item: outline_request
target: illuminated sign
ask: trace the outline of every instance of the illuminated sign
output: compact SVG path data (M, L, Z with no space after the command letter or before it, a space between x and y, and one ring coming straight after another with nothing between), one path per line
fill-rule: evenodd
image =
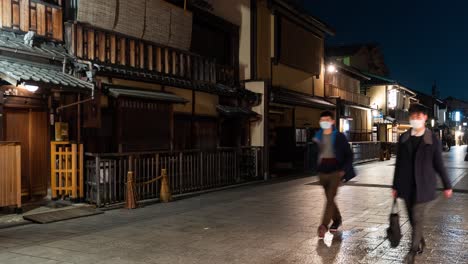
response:
M393 89L394 90L390 90L389 93L388 102L388 106L391 108L395 108L397 105L397 90Z
M460 112L455 112L455 121L458 122L459 122L461 118L460 117Z

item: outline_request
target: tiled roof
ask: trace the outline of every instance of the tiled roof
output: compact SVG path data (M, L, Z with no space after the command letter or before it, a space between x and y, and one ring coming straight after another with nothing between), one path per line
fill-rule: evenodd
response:
M222 105L217 105L217 107L216 107L218 111L226 116L256 116L259 115L255 112L247 108L230 106Z
M274 87L272 90L272 95L271 95L273 103L278 103L290 105L297 105L309 107L315 107L325 109L333 108L337 107L333 104L321 98L310 95L292 91L284 88Z
M93 84L79 79L62 72L62 68L47 64L36 63L0 56L0 72L1 78L15 85L24 82L46 83L51 85L82 89L93 89Z
M47 57L47 58L61 61L65 58L71 58L63 45L51 42L44 42L39 39L34 39L34 45L30 46L24 43L24 35L0 30L0 48L11 50L13 52L20 51L27 52L35 54L38 56Z
M189 102L183 98L171 93L156 91L148 91L138 90L131 88L126 89L121 87L114 87L110 86L109 90L109 95L117 98L121 96L145 99L149 99L153 100L184 104Z
M364 82L365 84L370 85L397 85L398 83L397 81L381 76L369 73L367 73L367 72L363 74L371 78L370 80Z
M253 98L257 96L257 94L245 89L238 87L233 87L217 83L213 83L193 81L175 76L153 71L149 71L133 68L114 65L94 64L97 69L98 73L107 74L113 74L120 75L124 78L131 78L142 81L148 80L151 81L156 82L162 85L172 86L181 88L194 89L199 91L221 95L221 96L236 97Z
M327 46L325 49L325 53L327 57L345 57L354 55L358 52L364 47L369 48L376 47L379 45L375 43L364 43L362 44L353 44L347 45L331 46Z

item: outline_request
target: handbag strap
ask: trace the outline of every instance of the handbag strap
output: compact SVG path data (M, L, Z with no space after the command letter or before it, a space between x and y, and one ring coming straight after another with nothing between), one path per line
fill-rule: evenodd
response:
M399 212L399 208L397 200L397 198L394 198L391 212L392 214L397 213ZM395 210L396 207L396 212Z

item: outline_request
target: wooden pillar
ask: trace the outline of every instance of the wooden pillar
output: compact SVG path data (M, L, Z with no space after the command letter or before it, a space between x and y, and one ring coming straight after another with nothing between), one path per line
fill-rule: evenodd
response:
M336 111L335 118L336 128L339 132L340 130L340 122L341 116L342 102L340 98L339 98L337 99L336 100Z
M81 103L77 104L77 143L80 144L81 142ZM81 100L81 95L82 94L78 93L77 98L77 102L80 102Z
M4 101L3 90L0 89L0 141L5 140L4 129L4 108L3 110L4 105Z
M191 129L190 140L190 147L192 150L195 146L194 147L195 140L195 136L196 136L194 131L195 131L195 110L196 98L196 94L194 89L192 86L192 103L191 116L190 125Z

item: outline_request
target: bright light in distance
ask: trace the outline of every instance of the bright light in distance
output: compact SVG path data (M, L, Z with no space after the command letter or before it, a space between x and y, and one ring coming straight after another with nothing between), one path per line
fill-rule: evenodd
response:
M455 121L458 122L460 121L460 112L455 112Z
M348 121L345 121L343 125L343 131L345 132L349 131L350 128L349 123Z
M327 72L330 73L336 73L337 71L336 66L332 64L331 64L327 66Z
M431 125L433 128L435 124L435 120L433 118L431 121Z

